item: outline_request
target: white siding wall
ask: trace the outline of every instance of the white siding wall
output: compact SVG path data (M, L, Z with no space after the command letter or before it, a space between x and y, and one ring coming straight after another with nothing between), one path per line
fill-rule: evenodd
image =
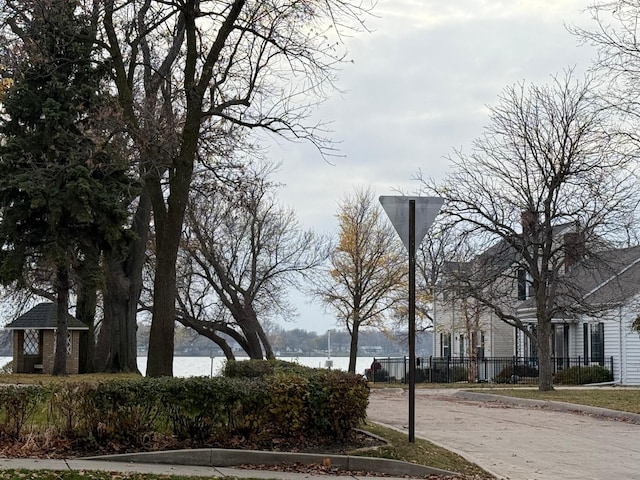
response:
M492 327L492 332L491 353L486 356L499 357L512 357L515 353L515 328L498 319L494 319Z
M622 319L620 333L621 334L622 354L623 359L621 380L624 385L640 385L640 334L631 329L631 324L638 314L638 310L632 306L628 306L621 311ZM632 301L631 305L638 305Z
M610 357L613 357L614 381L627 385L640 385L640 334L631 330L631 322L638 316L637 309L631 305L636 305L635 301L623 308L613 310L607 315L599 319L590 319L594 322L602 321L604 325L605 351L605 361L609 362Z
M605 362L609 361L610 358L613 357L613 365L614 381L617 382L625 383L625 358L624 333L621 338L622 331L624 328L620 322L620 313L617 309L599 320L604 323L604 338Z

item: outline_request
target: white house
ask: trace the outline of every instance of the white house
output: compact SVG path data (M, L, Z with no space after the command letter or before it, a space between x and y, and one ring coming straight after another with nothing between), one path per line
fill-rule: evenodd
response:
M567 254L561 273L567 277L563 287L571 290L570 294L558 296L559 301L574 302L579 296L585 305L594 307L583 309L567 308L567 314L557 314L552 320L552 332L551 349L556 371L578 362L582 365L599 364L613 370L614 382L626 385L640 385L640 334L632 329L631 325L640 314L640 246L621 249L604 249L591 256ZM519 329L502 321L489 309L480 307L464 295L456 298L450 293L437 295L435 322L434 357L507 357L538 358L535 344ZM495 269L495 282L501 282L496 291L501 292L500 304L502 309L520 320L525 328L536 331L535 305L531 295L530 280L518 270L518 254L503 241L484 252L471 262L451 264L459 273L478 266ZM553 230L560 242L569 242L574 248L576 237L572 225L562 225ZM573 248L566 252L582 252ZM491 263L482 261L492 257Z

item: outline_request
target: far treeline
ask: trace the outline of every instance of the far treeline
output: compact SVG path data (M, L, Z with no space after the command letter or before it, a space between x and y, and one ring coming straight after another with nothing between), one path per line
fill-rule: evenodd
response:
M317 356L325 357L329 354L328 349L330 340L330 353L332 357L348 356L350 352L350 337L347 331L331 330L330 335L326 332L322 334L301 329L294 329L288 330L279 329L269 333L268 337L278 356L284 357ZM360 344L358 356L384 357L389 356L405 356L407 352L407 346L406 335L401 335L391 338L378 331L362 331L360 335ZM193 330L182 327L177 327L175 335L175 343L174 354L182 356L223 356L223 352L215 346L205 337L196 334ZM416 345L418 355L427 357L432 355L433 339L430 332L424 332L418 335ZM147 355L148 351L149 325L139 325L137 339L138 354L142 356ZM12 332L3 329L0 333L0 356L8 357L12 356ZM239 345L235 345L233 349L236 358L245 356Z

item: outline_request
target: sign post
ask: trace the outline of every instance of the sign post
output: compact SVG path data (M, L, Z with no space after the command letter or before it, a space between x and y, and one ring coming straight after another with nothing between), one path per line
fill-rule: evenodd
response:
M415 267L417 247L422 241L444 202L443 198L433 197L380 196L380 202L403 242L409 254L408 319L409 369L408 375L409 391L409 442L415 443L415 374L416 366L415 343Z

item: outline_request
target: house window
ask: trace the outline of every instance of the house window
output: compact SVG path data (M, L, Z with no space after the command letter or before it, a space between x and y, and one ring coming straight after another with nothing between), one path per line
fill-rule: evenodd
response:
M517 269L517 300L527 300L527 277L525 269Z
M478 341L477 346L477 350L476 354L478 359L484 359L485 353L484 355L485 347L485 336L483 332L480 332L476 340Z
M23 348L24 355L39 355L39 331L32 329L28 329L24 331L24 335Z
M596 324L591 324L591 333L590 337L591 351L591 360L600 364L600 365L604 365L604 323L601 322Z
M67 355L70 355L72 351L72 338L71 331L67 331L66 351ZM54 353L56 352L57 346L57 342L58 341L54 342ZM57 336L57 332L56 330L56 334Z
M526 300L532 296L532 278L525 268L519 268L517 271L517 296L518 300Z
M459 356L460 358L464 358L465 354L465 346L464 335L461 334L459 338Z
M451 333L444 333L446 334L441 334L441 356L446 358L450 357L451 353Z

